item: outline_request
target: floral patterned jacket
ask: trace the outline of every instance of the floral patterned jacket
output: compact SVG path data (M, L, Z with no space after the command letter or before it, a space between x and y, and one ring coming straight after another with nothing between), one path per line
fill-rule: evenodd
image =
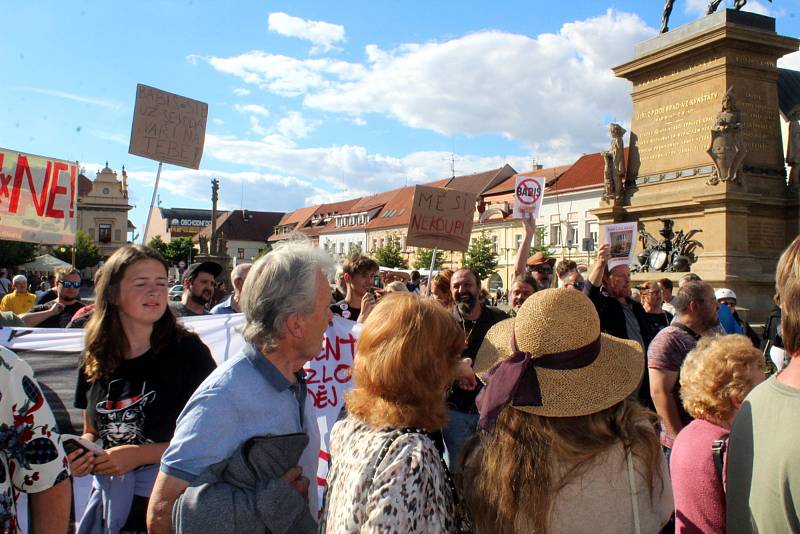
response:
M0 534L19 533L16 511L16 500L19 492L34 493L45 490L68 478L69 473L67 460L55 424L55 419L40 389L33 378L33 373L29 365L6 348L0 346Z

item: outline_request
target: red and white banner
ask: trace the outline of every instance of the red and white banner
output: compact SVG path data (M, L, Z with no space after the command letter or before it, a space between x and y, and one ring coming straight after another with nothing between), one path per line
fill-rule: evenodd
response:
M0 148L0 239L56 245L74 245L77 224L77 211L76 207L78 168L78 163L37 156Z

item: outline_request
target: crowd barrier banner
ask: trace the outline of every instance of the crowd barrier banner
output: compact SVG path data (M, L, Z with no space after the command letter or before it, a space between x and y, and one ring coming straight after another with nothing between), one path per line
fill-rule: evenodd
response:
M33 155L0 148L0 239L56 245L70 245L74 243L77 226L77 213L76 206L78 163Z
M352 386L351 370L356 349L359 326L353 321L334 315L333 321L325 333L320 354L305 365L309 397L316 410L320 436L320 458L317 479L320 492L318 501L321 506L329 465L329 432L344 406L344 395ZM72 394L77 376L78 356L83 350L84 331L79 329L0 328L0 344L18 352L23 359L40 353L50 359L67 359L70 365L57 367L56 372L69 375L60 377L67 384L57 388L62 405L72 406L74 401ZM180 322L190 330L197 333L210 350L213 357L218 365L235 356L246 344L240 332L245 323L243 314L231 314L179 318ZM76 496L75 512L78 519L83 512L91 485L91 477L74 478L73 489ZM26 508L19 506L20 512Z

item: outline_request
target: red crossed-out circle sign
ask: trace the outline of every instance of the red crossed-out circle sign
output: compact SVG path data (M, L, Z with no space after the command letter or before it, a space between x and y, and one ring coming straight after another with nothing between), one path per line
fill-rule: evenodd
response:
M530 179L524 179L518 184L516 191L516 195L520 203L527 205L534 205L542 195L540 184L536 180Z

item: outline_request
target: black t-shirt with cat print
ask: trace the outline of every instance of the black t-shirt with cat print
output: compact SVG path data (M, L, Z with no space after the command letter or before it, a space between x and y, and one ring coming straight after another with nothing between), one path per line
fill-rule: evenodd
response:
M209 350L196 334L186 334L159 353L150 350L136 358L124 361L109 378L97 380L89 385L81 369L76 388L75 407L86 410L89 419L102 438L104 449L126 444L138 444L168 442L172 438L178 416L193 392L214 369L216 365Z

